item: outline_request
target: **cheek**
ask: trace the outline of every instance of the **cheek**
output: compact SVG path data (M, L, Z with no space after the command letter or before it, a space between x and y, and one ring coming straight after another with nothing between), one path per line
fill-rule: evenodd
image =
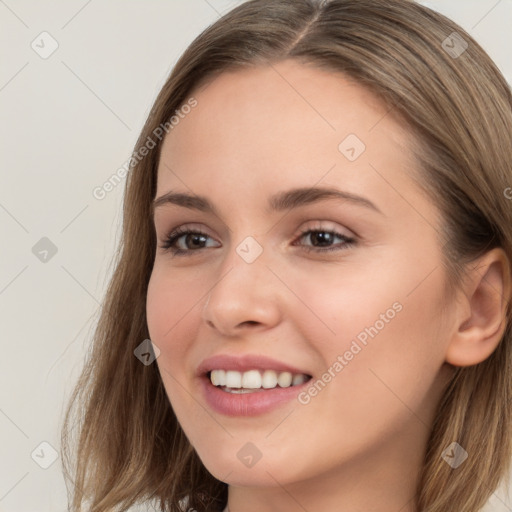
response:
M443 360L442 328L436 322L440 310L442 282L439 274L412 294L408 279L392 281L384 279L378 283L375 279L364 285L354 279L332 282L326 287L310 284L302 290L312 311L324 312L322 319L336 334L331 334L314 315L302 316L301 333L314 341L316 349L325 365L323 374L316 376L316 391L301 402L296 420L314 430L324 431L327 441L321 441L323 433L317 436L327 458L332 457L333 465L341 452L345 454L364 445L379 444L381 440L403 430L410 421L413 429L420 421L428 425L432 417L438 397L433 391L434 382ZM300 444L304 433L299 429L293 432L284 430L274 438L276 445L290 443L290 437ZM323 418L321 426L311 418Z
M181 327L182 323L186 321L187 315L194 314L194 306L198 304L202 295L201 290L188 279L183 283L175 277L155 266L149 282L146 303L146 316L151 339L156 343L158 339L166 344L176 337L176 333Z
M185 362L196 336L194 331L197 327L197 309L200 305L201 292L198 287L191 286L190 278L186 283L180 283L176 278L165 275L156 269L152 274L148 287L146 307L147 324L150 338L161 351L157 361L163 380L168 391L173 388L176 382L169 374L182 381L186 370Z
M387 265L385 260L380 260L379 265L358 271L331 273L329 279L296 279L294 291L301 297L307 297L308 312L301 302L293 314L305 339L314 341L314 346L324 365L325 372L330 370L333 392L340 393L342 403L349 394L358 401L350 400L349 408L379 400L379 404L400 403L398 396L407 403L418 403L423 400L444 361L444 348L449 334L442 322L443 292L443 275L439 267L430 274L435 265L428 263L416 266L396 258Z
M397 276L393 276L389 270L384 273L380 268L372 273L372 269L369 265L359 269L351 268L328 269L309 273L309 279L304 279L304 274L291 276L289 282L296 295L302 301L292 300L286 307L293 305L294 310L287 310L293 321L300 324L300 331L306 340L312 340L320 353L332 357L349 349L352 340L357 339L363 344L371 338L368 329L375 333L374 325L379 332L385 332L391 323L398 322L403 313L404 284Z
M184 393L184 387L187 377L187 368L186 363L195 337L192 322L197 313L193 306L199 302L200 292L190 286L190 279L187 284L181 283L155 268L148 285L146 305L146 310L148 329L152 342L159 348L160 354L156 361L168 399L180 423L196 422L196 411L188 393Z

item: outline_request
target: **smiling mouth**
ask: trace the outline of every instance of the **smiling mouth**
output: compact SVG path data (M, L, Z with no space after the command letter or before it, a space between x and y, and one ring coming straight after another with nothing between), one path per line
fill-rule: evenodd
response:
M256 369L243 372L232 370L214 369L206 374L212 385L226 392L230 393L239 394L261 392L277 389L298 386L303 384L313 378L309 375L300 373L295 374L287 371L280 372L272 370L260 370Z

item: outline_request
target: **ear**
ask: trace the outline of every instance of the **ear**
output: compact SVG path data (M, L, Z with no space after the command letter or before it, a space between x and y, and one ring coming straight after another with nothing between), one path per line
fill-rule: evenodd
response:
M495 248L470 264L461 294L462 298L458 304L455 331L450 342L446 355L446 362L456 366L470 366L478 364L488 358L495 350L499 344L505 331L507 323L507 310L511 295L511 282L509 261L503 249Z

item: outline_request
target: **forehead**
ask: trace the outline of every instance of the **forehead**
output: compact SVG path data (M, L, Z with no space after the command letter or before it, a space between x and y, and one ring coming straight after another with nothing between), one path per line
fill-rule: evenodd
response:
M370 129L385 117L389 117L385 123L387 129L392 121L386 105L370 91L341 73L318 68L293 60L286 60L275 64L225 71L192 93L199 105L181 121L168 139L176 139L181 134L188 135L187 125L194 124L194 132L200 125L209 127L214 124L218 129L207 134L212 141L220 130L236 132L238 125L246 128L240 136L276 131L291 135L301 132L323 130L327 133L348 129L366 131ZM304 124L297 126L294 122L299 116Z
M249 194L251 187L269 187L278 179L292 185L313 185L323 178L333 184L339 184L341 180L348 187L362 187L370 174L376 174L371 165L396 169L411 168L412 158L408 145L408 133L394 118L388 107L372 93L342 74L289 60L269 65L226 72L192 93L198 105L183 117L164 139L159 168L158 193L170 187L184 187L178 176L185 176L190 186L217 186L212 182L221 180L225 186L235 183L239 186L242 175Z

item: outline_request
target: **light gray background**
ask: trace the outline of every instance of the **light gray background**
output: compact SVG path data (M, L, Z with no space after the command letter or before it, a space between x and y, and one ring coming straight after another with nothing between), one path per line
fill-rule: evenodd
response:
M39 443L48 442L59 452L59 429L64 405L80 368L97 319L97 312L112 270L109 266L120 232L124 181L102 200L94 199L92 189L103 184L127 160L152 103L180 54L198 33L222 13L241 2L222 0L124 1L118 0L28 1L0 0L0 107L1 131L0 232L1 236L0 267L1 352L0 365L0 512L65 512L66 496L59 458L46 470L35 463L51 463L50 450ZM512 0L422 1L457 21L481 43L512 84ZM44 30L50 33L60 46L51 56L44 60L30 46ZM57 253L44 264L31 250L45 236L57 247ZM485 512L510 512L512 506L503 489L492 497Z

